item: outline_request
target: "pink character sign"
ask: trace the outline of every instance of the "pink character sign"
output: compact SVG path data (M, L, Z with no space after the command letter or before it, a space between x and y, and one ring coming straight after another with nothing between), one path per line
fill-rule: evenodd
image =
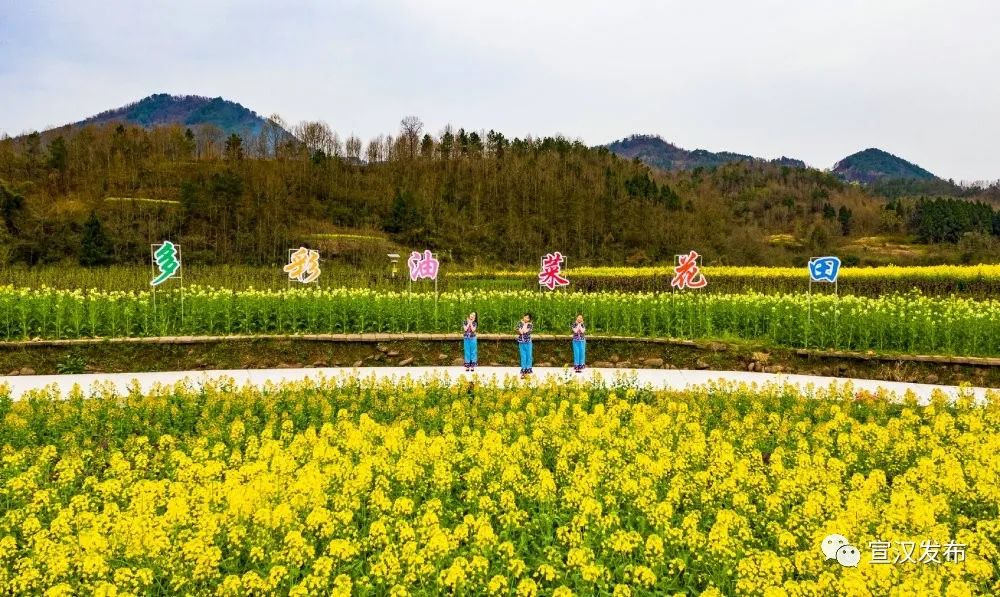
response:
M546 254L541 260L541 269L538 275L539 284L551 290L569 285L569 280L562 275L561 268L566 259L559 251Z
M686 288L695 289L704 288L707 284L707 280L701 272L698 264L699 254L693 250L685 255L677 255L677 264L674 268L675 275L671 281L671 287L682 289Z
M432 254L430 250L425 250L422 255L416 251L412 251L407 262L409 269L410 280L414 282L420 279L431 279L436 281L439 268L439 262Z

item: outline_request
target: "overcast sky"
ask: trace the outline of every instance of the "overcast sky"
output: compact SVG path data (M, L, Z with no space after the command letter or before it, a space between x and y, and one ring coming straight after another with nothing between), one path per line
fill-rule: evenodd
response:
M449 123L469 129L496 129L510 136L563 134L590 144L605 143L635 133L655 133L685 148L735 151L764 157L791 156L823 169L859 149L876 146L913 161L942 177L968 181L1000 178L1000 4L995 0L626 1L505 0L501 2L428 0L318 2L177 0L168 1L0 0L0 132L11 134L63 124L161 92L226 97L264 115L279 113L289 122L322 119L343 135L353 132L364 138L397 130L400 117L415 113L432 133Z

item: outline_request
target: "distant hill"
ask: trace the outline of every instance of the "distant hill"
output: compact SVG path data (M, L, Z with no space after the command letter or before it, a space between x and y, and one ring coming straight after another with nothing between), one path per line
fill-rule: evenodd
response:
M938 180L935 175L919 166L887 152L876 148L869 148L844 158L834 165L832 172L843 180L868 184L890 180L902 179L909 180Z
M624 139L605 145L609 150L619 156L631 159L636 158L650 166L667 171L676 171L691 170L697 167L713 167L736 162L758 162L802 168L806 166L803 161L785 157L769 160L727 151L713 152L703 149L687 150L670 143L655 135L633 135Z
M254 112L235 102L218 97L212 98L190 95L178 96L161 93L151 95L139 101L119 108L106 111L76 123L71 126L96 125L117 122L139 125L145 128L166 125L194 126L210 124L219 127L226 134L236 133L242 135L259 133L266 120Z

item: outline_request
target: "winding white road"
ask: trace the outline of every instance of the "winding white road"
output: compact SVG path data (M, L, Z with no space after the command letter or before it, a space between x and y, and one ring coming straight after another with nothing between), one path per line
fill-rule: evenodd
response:
M357 377L385 379L420 378L445 375L456 380L470 377L462 367L364 367L360 368L316 368L185 371L67 375L0 376L0 386L7 384L12 399L19 400L28 392L54 385L65 395L77 384L86 392L90 392L94 384L112 384L119 393L127 393L129 387L136 379L146 392L156 385L172 385L184 379L195 388L206 381L230 377L237 385L278 383L320 376L336 379ZM813 389L850 383L855 390L877 391L880 387L900 398L911 391L921 404L928 403L934 391L939 390L952 400L959 395L960 388L951 386L788 374L687 370L637 369L588 369L579 375L562 368L536 368L533 380L542 381L550 378L590 380L598 377L610 381L619 376L633 377L638 383L655 387L679 389L721 381L762 385L770 383L791 384L808 393ZM481 379L517 378L518 370L510 367L480 367L475 374ZM1000 395L1000 389L966 388L961 392L971 392L979 402L985 400L988 390Z

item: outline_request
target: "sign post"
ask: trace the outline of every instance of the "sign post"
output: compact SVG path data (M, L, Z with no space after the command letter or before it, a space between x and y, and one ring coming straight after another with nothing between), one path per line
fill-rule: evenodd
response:
M835 296L839 297L838 277L841 264L841 260L835 256L828 256L824 257L814 257L809 259L808 266L810 277L809 283L808 298L807 323L805 338L805 347L809 348L809 343L811 328L811 314L812 306L811 295L812 285L815 283L830 283L834 285ZM834 327L836 330L836 323L837 311L835 307L834 312Z
M696 251L691 250L686 254L675 255L674 275L671 281L672 316L676 316L676 309L673 304L674 298L674 289L681 290L686 288L693 289L700 289L707 286L707 279L700 270L702 258ZM689 335L693 335L693 318L689 318Z
M152 289L152 298L154 318L157 312L156 301L156 291L159 286L171 278L176 278L180 284L180 294L181 298L180 309L181 322L183 325L184 305L184 293L181 250L180 245L167 240L160 243L151 243L151 269L153 278L150 282Z
M562 269L568 260L560 251L556 251L545 254L540 260L540 270L538 275L539 291L538 297L539 301L535 313L535 317L540 317L541 310L541 300L545 288L554 291L555 289L569 286L570 282L562 273ZM539 319L538 324L542 323Z
M412 283L420 279L431 279L434 281L435 299L435 327L437 326L438 308L438 280L439 262L436 255L429 250L424 250L422 254L417 251L412 251L407 261L410 279L409 288L409 292L412 292Z

